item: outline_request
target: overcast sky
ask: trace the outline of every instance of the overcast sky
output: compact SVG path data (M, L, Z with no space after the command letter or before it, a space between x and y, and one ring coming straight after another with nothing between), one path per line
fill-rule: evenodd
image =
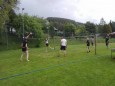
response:
M70 19L75 20L75 21L85 23L87 21L93 22L95 23L99 23L101 18L103 17L106 22L108 23L110 20L115 21L115 0L20 0L20 4L19 5L20 9L19 12L21 12L21 8L25 8L24 12L29 14L30 15L36 15L40 17L58 17Z

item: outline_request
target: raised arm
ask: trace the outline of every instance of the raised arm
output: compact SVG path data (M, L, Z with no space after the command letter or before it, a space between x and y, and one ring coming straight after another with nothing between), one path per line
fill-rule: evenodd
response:
M27 40L32 33L28 33L30 34L25 37Z

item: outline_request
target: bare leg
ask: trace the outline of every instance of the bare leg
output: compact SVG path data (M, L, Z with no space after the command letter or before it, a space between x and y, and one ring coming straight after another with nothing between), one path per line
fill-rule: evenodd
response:
M90 52L89 46L87 46L87 52Z
M66 50L62 51L64 52L64 56L66 56Z
M26 60L29 61L28 59L29 55L28 51L26 51Z
M24 53L23 51L20 59L22 62L22 60Z
M60 57L62 51L61 49L58 53L58 57Z

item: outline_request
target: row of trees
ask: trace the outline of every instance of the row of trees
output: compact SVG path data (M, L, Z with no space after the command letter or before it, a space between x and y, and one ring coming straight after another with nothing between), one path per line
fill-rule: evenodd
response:
M12 14L13 11L14 13L14 9L17 9L17 5L19 2L19 0L0 0L0 44L4 44L6 41L5 42L7 35L3 33L7 32L7 27L6 26L9 21L11 21L10 18Z
M32 32L34 37L41 37L43 34L42 28L44 27L45 21L45 20L36 16L29 16L28 14L24 14L24 15L19 14L17 15L16 15L12 22L13 23L8 23L12 25L8 25L10 30L10 33L12 33L19 37L21 37L23 33L23 27L24 29L24 34L29 33L27 32ZM14 34L12 31L12 29L15 29L16 31ZM24 23L24 28L23 26Z
M0 3L0 13L2 16L0 18L1 21L0 22L1 26L0 24L0 29L1 33L6 30L2 27L5 26L6 26L8 33L13 34L15 34L17 37L21 37L23 32L22 28L24 22L24 27L25 33L28 32L32 32L34 33L34 37L40 37L47 33L52 37L55 35L63 35L67 37L79 35L88 35L97 33L101 33L103 35L104 33L108 33L112 32L112 28L115 26L110 22L110 24L106 24L103 18L100 20L100 24L98 25L95 24L90 22L89 21L84 24L82 23L76 22L73 20L62 18L51 17L47 18L47 19L49 22L48 26L47 24L46 26L46 19L45 19L37 17L38 16L30 16L26 14L22 15L20 14L16 14L14 10L15 7L16 9L16 6L19 1L17 0L4 0L4 1L2 0ZM17 31L14 33L13 30ZM1 34L0 36L2 36ZM59 34L56 34L57 33Z
M0 0L0 31L4 30L3 29L3 25L6 24L4 23L9 21L9 19L11 11L15 10L13 9L16 8L17 5L19 1L17 0Z
M111 23L107 24L106 23L103 18L101 19L99 24L95 24L89 21L85 23L86 24L76 22L68 19L60 18L51 17L47 18L51 24L53 28L54 27L58 28L59 33L60 32L62 32L62 34L68 37L72 36L75 35L73 36L79 35L77 36L89 35L93 34L100 33L101 36L103 36L108 33L111 33L113 30L114 24L110 22Z
M62 36L62 35L67 37L78 36L90 35L92 34L99 33L103 36L106 34L104 33L109 33L113 31L115 31L115 23L113 22L111 22L108 24L107 25L103 18L100 20L100 24L98 24L98 25L88 21L89 22L83 23L76 22L73 20L62 18L50 17L46 19L35 16L30 16L27 14L26 13L22 15L23 14L16 14L14 10L19 2L18 0L1 0L0 3L0 36L0 44L3 44L4 40L3 42L3 39L7 40L6 39L8 35L10 39L11 37L9 36L12 36L16 38L22 38L23 34L24 33L25 34L32 31L34 39L35 38L42 38L48 36L52 37L53 38L55 36ZM14 41L15 43L15 40L11 40ZM23 31L23 27L24 29L24 31ZM24 23L24 27L23 26ZM6 35L7 33L7 36Z
M25 15L17 14L19 15L14 15L16 16L12 18L14 19L9 19L14 21L10 22L8 26L9 26L8 30L9 32L9 29L14 28L15 28L16 32L15 34L19 37L23 36L22 35L22 26L23 24L21 23L24 23L24 26L25 32L32 32L34 33L34 37L41 37L45 34L49 34L52 38L53 37L56 35L61 36L63 35L67 37L75 36L79 36L88 35L99 33L103 36L107 34L107 33L111 33L113 31L112 28L111 23L107 24L106 23L103 18L100 20L100 24L97 25L93 23L89 22L89 21L84 24L82 23L78 23L72 20L67 19L67 20L63 18L59 18L59 21L57 17L56 19L54 18L49 19L51 18L46 19L48 20L41 18L40 18L36 16L30 16L26 14ZM49 21L49 22L47 25L46 23ZM24 19L24 22L21 21ZM12 31L11 29L10 31Z

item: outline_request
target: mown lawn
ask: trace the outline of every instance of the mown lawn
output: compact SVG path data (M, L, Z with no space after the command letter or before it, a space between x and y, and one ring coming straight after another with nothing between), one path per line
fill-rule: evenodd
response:
M91 51L90 53L86 53L86 48L85 44L77 45L69 45L67 49L67 55L65 58L62 53L60 57L58 57L59 46L56 47L56 50L50 50L50 48L48 52L45 52L45 48L33 48L29 49L30 56L29 57L30 61L28 62L26 62L25 58L22 62L19 60L21 55L21 50L17 50L3 51L0 52L0 86L115 86L115 60L110 57L111 54L110 49L113 47L115 47L115 44L111 44L109 49L108 50L105 46L105 44L97 44L97 55L95 55L94 48L95 47L91 47Z

